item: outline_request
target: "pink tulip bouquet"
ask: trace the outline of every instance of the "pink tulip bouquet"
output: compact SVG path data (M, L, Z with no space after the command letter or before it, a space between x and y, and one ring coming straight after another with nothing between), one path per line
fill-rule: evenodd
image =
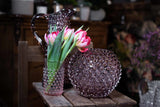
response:
M52 84L55 79L56 72L57 72L63 63L68 54L72 51L74 47L77 47L79 51L84 52L85 52L89 49L85 47L89 45L90 45L91 40L89 36L87 36L87 29L86 31L82 30L83 26L81 26L78 30L74 31L74 29L71 29L67 27L64 27L61 31L57 31L56 28L56 26L50 26L50 29L49 34L45 34L44 37L45 41L47 44L47 65L49 73L48 75L52 74L51 75L48 81L49 81L48 85L47 90L49 90Z

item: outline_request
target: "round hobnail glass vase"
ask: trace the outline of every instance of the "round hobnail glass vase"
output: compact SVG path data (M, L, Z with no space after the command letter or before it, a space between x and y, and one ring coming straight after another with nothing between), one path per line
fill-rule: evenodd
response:
M63 65L62 65L59 70L55 73L55 78L51 86L47 91L47 89L49 82L49 77L51 76L51 72L49 75L49 72L47 68L45 66L43 69L43 75L42 82L42 86L44 89L44 93L48 95L57 96L62 95L63 91L64 79L64 69Z
M79 93L81 95L85 97L98 98L105 97L109 95L117 85L120 79L121 73L121 65L116 55L111 51L104 49L89 49L87 52L83 53L78 52L71 57L70 60L68 67L68 74L72 84L74 87Z

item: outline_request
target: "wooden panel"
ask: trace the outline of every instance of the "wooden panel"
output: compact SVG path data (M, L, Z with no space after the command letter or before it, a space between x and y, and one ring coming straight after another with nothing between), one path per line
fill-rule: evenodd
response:
M115 107L116 105L116 103L107 97L108 98L94 98L96 99L90 98L92 99L90 100L94 102L96 106L105 107Z
M27 55L27 51L28 45L27 47L27 42L21 41L19 42L18 53L19 53L18 58L18 95L19 93L18 98L18 106L21 107L27 107L28 99L28 68Z
M72 104L66 100L63 96L49 96L44 94L43 91L42 84L40 83L33 83L33 85L41 96L42 96L42 98L46 100L43 100L47 102L45 103L49 105L49 107L72 107Z
M3 102L7 103L7 106L12 106L13 102L13 100L14 90L18 91L17 90L17 86L16 89L13 87L18 84L16 80L16 85L13 80L15 77L14 73L14 68L13 68L15 63L14 62L13 56L14 42L14 35L13 37L14 32L14 28L13 23L10 22L12 21L8 21L6 24L4 20L1 20L1 16L3 15L0 15L0 46L0 82L1 80L0 84L1 88L0 89L1 94L0 95L1 102L0 106L3 106ZM7 19L7 17L4 18ZM16 98L15 100L17 100Z
M39 94L36 92L32 84L34 82L40 82L42 81L43 73L43 69L44 65L43 67L44 62L29 62L28 69L28 99L29 107L45 107L41 104L43 104L43 101ZM32 106L33 105L35 106Z
M32 99L36 97L37 96L32 96L31 93L33 94L32 82L34 81L41 80L38 78L42 78L40 74L42 74L42 69L41 70L37 69L42 67L39 66L39 63L32 63L33 62L43 62L43 58L44 59L41 51L40 46L28 46L28 42L26 41L19 41L18 48L18 64L19 68L18 69L18 90L19 95L18 99L19 99L18 103L19 107L24 106L28 106L32 105L31 102L34 103L38 100L38 98L34 99ZM30 62L32 66L38 66L35 68L35 67L31 70L28 68L30 64ZM38 71L34 71L36 68Z
M136 101L135 101L130 98L115 90L108 96L113 100L113 101L117 103L118 106L122 107L127 106L127 107L131 106L136 105Z
M41 47L39 46L29 46L28 49L28 61L31 61L36 62L34 61L39 62L43 62L44 61L43 54L41 50Z
M95 105L92 101L87 98L81 96L76 93L77 92L72 89L67 91L64 93L65 98L69 100L74 106L80 106L84 107L87 106L91 107L95 107Z
M109 9L110 11L107 16L110 21L111 19L112 23L117 24L121 24L122 15L123 16L125 17L124 22L125 20L125 24L132 22L136 22L143 21L146 17L150 17L150 14L147 13L151 12L150 6L151 8L151 6L149 2L141 1L136 0L138 1L137 2L123 3L117 3L116 5L116 3L112 5L109 6Z

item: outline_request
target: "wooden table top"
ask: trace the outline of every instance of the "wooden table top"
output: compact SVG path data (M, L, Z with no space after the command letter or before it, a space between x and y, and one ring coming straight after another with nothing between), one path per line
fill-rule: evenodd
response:
M77 93L73 88L65 90L64 91L63 95L59 96L49 96L43 93L43 89L42 84L41 82L33 82L33 85L36 90L40 95L43 99L46 104L50 107L81 107L87 106L88 107L99 107L97 106L104 107L122 107L134 106L138 103L136 101L130 98L115 90L110 94L109 95L108 97L104 98L89 98L83 97L78 94Z

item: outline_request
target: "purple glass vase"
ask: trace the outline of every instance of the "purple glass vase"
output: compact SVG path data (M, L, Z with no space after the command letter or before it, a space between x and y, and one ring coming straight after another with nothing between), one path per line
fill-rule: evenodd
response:
M121 65L116 55L111 51L104 49L89 49L88 51L84 53L78 52L75 54L73 54L71 58L69 63L68 68L69 79L70 79L72 84L77 91L78 91L80 95L87 97L97 98L104 97L108 96L113 90L117 85L120 79L121 73Z
M36 29L36 20L40 19L44 19L48 21L48 31L45 32L49 32L51 24L53 26L57 25L56 26L58 31L60 31L62 30L64 26L69 26L70 22L70 18L74 13L75 12L71 9L63 9L60 11L55 13L49 14L37 14L33 16L31 22L31 26L34 37L38 42L42 49L45 56L45 65L43 70L43 74L42 85L44 88L44 93L50 95L61 95L63 92L64 76L64 68L62 63L62 65L58 71L56 73L54 79L55 77L55 79L52 84L50 88L48 89L47 89L51 74L50 72L54 72L52 70L48 70L47 67L47 44L44 39L44 34L43 36L39 35L37 30Z
M52 70L48 70L45 66L43 69L43 73L42 84L43 89L44 87L44 92L45 94L55 96L62 95L63 91L64 79L64 68L62 63L62 66L60 68L55 74L54 78L55 78L49 89L47 90L49 83L49 78L53 78L51 77L53 72Z

